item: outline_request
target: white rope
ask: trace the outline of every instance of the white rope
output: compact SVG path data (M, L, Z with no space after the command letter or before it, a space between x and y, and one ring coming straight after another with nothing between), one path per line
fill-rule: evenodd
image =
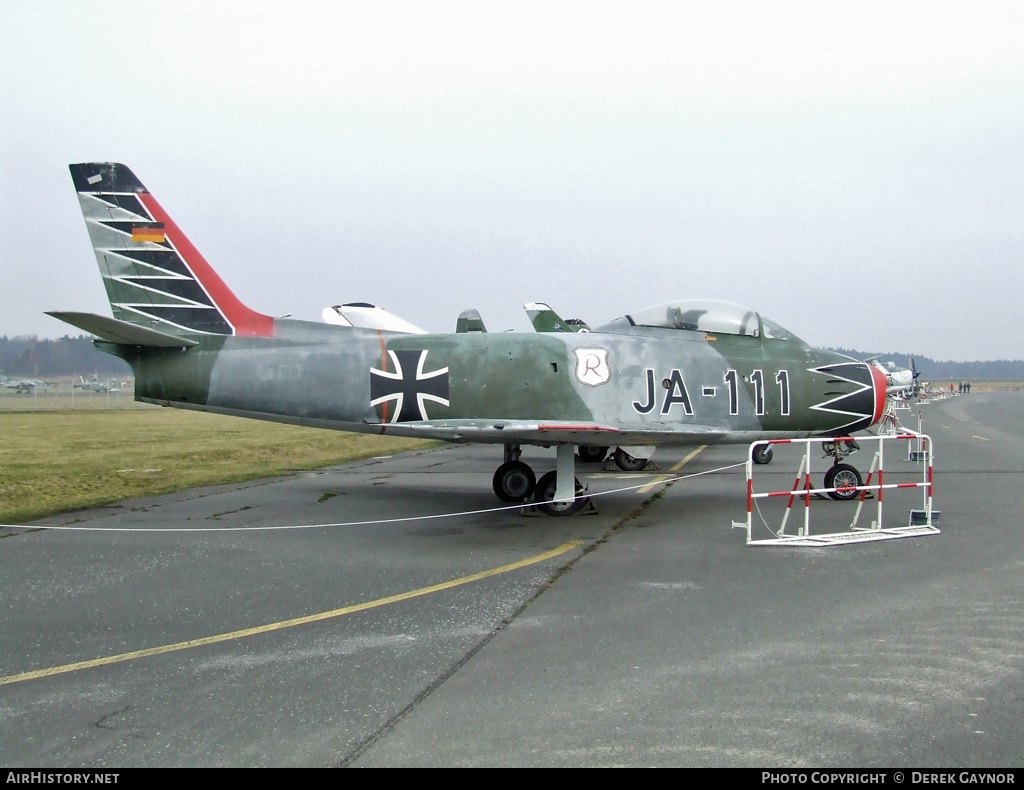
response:
M93 532L169 533L203 533L301 530L391 524L495 513L510 510L519 510L532 504L527 502L498 507L448 513L345 522L338 522L317 524L229 527L172 527L162 528L128 527L61 526L0 524L0 528L36 530ZM653 483L649 481L636 485L588 494L583 498L592 498L639 489L646 486L667 484L741 467L746 463L739 463L695 473L666 478Z

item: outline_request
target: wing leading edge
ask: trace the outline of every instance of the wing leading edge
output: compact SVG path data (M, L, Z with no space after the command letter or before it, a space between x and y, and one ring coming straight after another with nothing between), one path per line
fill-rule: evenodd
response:
M436 439L453 442L478 443L509 443L546 446L558 444L589 445L680 445L714 443L727 437L728 433L719 427L705 425L667 426L662 430L632 430L595 422L577 421L570 422L514 420L427 420L380 424L381 433Z

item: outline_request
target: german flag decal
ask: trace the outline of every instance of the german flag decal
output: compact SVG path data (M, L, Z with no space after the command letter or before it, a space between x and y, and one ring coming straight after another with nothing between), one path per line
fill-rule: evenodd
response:
M165 232L164 223L152 223L152 224L133 226L131 232L133 242L141 242L164 243L165 239Z

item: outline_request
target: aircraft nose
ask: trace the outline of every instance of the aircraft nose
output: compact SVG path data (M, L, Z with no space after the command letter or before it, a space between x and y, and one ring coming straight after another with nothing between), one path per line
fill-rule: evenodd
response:
M874 411L871 425L876 424L881 418L883 414L885 406L887 383L885 375L882 370L871 364L866 365L872 378L874 395Z

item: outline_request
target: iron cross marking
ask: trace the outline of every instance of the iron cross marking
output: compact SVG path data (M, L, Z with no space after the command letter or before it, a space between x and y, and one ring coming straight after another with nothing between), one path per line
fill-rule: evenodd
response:
M447 366L427 373L423 370L428 350L389 350L388 354L394 366L393 372L371 368L370 387L371 407L394 401L394 413L390 419L384 418L387 423L429 420L425 406L426 400L449 406L449 379Z

